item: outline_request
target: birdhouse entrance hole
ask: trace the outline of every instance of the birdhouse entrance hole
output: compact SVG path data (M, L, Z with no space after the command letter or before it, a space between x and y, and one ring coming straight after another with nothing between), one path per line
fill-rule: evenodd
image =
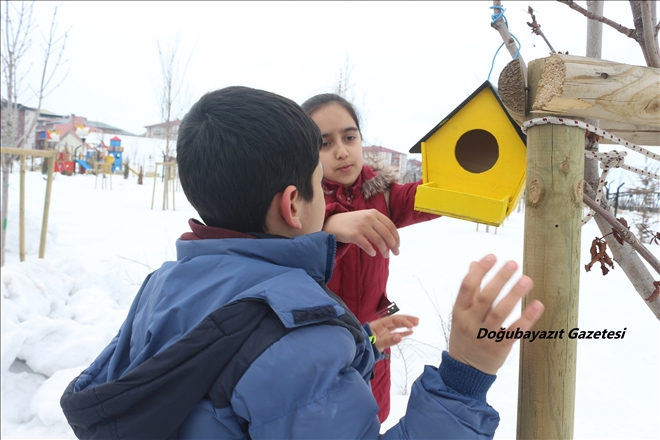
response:
M473 129L463 134L456 143L455 154L456 159L460 166L469 172L477 174L487 171L495 165L499 157L499 147L496 139L490 132L480 129Z

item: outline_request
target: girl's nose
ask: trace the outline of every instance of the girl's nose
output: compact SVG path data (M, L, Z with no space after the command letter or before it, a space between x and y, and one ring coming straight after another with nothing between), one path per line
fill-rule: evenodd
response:
M348 152L346 148L341 144L339 144L336 151L336 158L341 160L342 159L346 159L344 158L348 157Z

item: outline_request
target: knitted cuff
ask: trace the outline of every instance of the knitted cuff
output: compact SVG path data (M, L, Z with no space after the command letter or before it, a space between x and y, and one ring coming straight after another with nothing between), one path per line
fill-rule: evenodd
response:
M446 350L442 352L442 361L438 370L446 386L457 393L485 403L487 392L496 379L496 375L490 375L482 372L468 365L453 359Z

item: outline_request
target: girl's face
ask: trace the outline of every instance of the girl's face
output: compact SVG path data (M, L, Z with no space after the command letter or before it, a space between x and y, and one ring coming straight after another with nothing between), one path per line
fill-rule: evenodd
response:
M346 109L338 103L332 102L312 112L311 117L320 129L323 137L323 144L320 153L321 162L324 169L324 177L329 180L347 186L352 185L357 179L361 172L363 163L362 146L362 140L356 123Z

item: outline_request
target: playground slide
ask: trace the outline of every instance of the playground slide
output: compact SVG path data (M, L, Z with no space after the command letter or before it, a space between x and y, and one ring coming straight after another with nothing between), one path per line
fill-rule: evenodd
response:
M137 175L139 175L139 173L135 171L135 170L130 167L127 168L132 172Z
M84 169L89 170L93 169L92 168L90 165L85 162L81 160L77 159L76 160L75 162L81 165Z

